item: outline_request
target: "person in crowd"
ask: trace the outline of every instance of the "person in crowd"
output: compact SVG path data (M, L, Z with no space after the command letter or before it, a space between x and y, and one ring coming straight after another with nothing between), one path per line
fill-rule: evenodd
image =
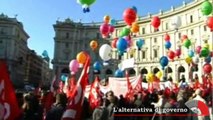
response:
M43 116L42 114L43 112L42 107L39 105L39 101L37 97L31 93L28 93L24 95L24 102L22 106L23 112L23 120L42 120Z
M109 111L108 111L107 107L110 103L108 99L101 99L100 106L96 108L95 109L93 113L92 118L94 120L108 120L109 115Z
M67 100L66 94L62 93L60 93L56 95L56 101L53 105L52 108L48 111L46 116L46 120L61 120L61 118L66 108Z

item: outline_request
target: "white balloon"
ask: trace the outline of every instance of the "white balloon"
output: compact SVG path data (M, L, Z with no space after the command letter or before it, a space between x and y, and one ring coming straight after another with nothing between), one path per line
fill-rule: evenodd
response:
M194 57L193 57L192 61L194 62L192 63L198 64L199 62L199 58L200 57L196 56Z
M112 49L110 45L106 44L105 44L101 46L99 50L99 54L103 61L107 61L110 60L112 55L111 56L112 52L111 54Z
M170 23L171 21L171 28L173 29L177 29L181 26L182 22L181 21L181 17L179 16L174 16L173 18L172 16Z

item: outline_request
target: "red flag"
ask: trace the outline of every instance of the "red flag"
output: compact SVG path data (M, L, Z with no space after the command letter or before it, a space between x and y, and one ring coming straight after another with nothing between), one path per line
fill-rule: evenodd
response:
M70 98L73 90L74 90L74 89L76 85L76 81L75 76L71 76L71 77L68 81L68 85L67 92L66 93L68 98Z
M84 100L84 97L86 86L88 82L88 76L90 63L90 59L89 55L87 55L87 59L82 72L80 77L71 95L71 98L68 104L68 106L62 117L62 120L80 120L81 118L82 105Z
M125 97L128 101L132 101L134 94L133 88L129 79L129 75L127 70L126 72L127 84L127 92L125 96Z
M140 75L139 79L134 89L135 92L142 92L143 88L142 90L142 76Z
M91 105L92 110L93 110L97 107L99 106L102 95L100 91L100 89L99 84L100 80L98 76L96 76L95 80L92 84L90 89L89 98L88 96L90 107Z
M4 113L3 114L3 116L0 114L0 119L3 118L3 120L14 120L21 116L21 111L18 105L17 98L16 100L16 95L11 81L9 76L7 66L5 61L0 61L0 107L3 107L3 109L0 109L0 113Z

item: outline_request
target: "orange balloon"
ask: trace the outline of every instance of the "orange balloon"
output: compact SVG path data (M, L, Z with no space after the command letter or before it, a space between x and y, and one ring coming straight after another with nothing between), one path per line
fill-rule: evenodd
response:
M90 47L93 49L91 50L95 50L98 46L98 45L97 41L93 40L90 42Z
M110 17L111 16L108 15L104 16L104 21L105 23L109 23L110 19Z
M78 52L76 59L80 64L84 64L86 61L87 57L85 53L84 52L80 52L79 54Z
M139 27L138 23L134 22L131 27L131 31L134 33L140 32L139 31Z

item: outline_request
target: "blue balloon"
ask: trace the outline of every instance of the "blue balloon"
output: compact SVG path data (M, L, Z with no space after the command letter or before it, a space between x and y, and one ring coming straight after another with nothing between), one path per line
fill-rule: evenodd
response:
M134 6L132 6L132 8L137 14L137 8Z
M142 39L138 39L136 42L136 44L139 50L144 44L146 42Z
M100 71L102 67L102 66L101 62L97 61L93 64L94 71L95 70L99 70Z
M110 25L115 26L116 24L116 20L112 19L110 21Z
M115 72L114 76L117 77L123 77L124 76L124 72L122 70L118 69L115 71Z
M188 56L192 58L194 56L194 52L195 51L191 50L188 52Z
M68 78L68 76L64 74L62 76L61 74L61 79L62 81L66 81Z
M163 71L166 65L167 66L169 62L168 58L166 56L162 56L160 59L160 64L161 64Z
M210 63L211 61L211 57L209 56L205 58L205 61L206 63Z
M127 49L128 45L127 41L123 38L119 38L117 42L116 46L119 51L123 51L123 52Z
M165 46L166 49L170 49L171 47L171 42L170 41L166 41Z

